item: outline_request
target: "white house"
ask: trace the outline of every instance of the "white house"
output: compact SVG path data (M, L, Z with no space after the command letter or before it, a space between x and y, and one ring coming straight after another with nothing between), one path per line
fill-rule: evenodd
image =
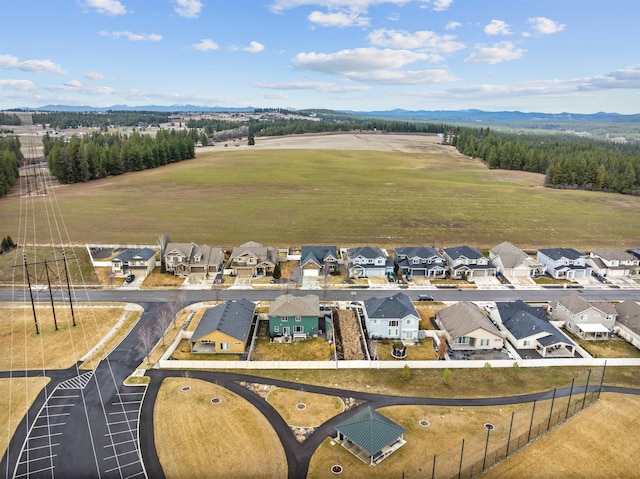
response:
M368 333L369 339L380 339L384 338L417 341L418 337L419 323L420 317L411 300L405 293L398 293L390 297L379 298L375 297L364 300L364 310L365 322Z
M546 267L546 271L555 279L564 279L572 281L578 279L589 277L591 273L591 267L587 266L585 255L572 248L548 248L548 249L538 249L536 259Z
M379 248L365 246L363 247L351 248L347 250L347 263L349 275L352 278L380 276L386 276L393 273L393 262L383 250Z

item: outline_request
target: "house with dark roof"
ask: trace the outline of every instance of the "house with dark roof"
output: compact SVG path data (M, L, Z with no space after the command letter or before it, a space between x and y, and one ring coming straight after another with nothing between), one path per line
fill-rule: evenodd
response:
M393 260L382 249L368 246L352 248L347 250L347 265L350 278L364 278L378 276L387 276L393 274Z
M498 302L496 310L502 326L506 331L506 336L510 343L518 350L528 350L535 351L542 357L574 357L576 344L548 321L544 308L531 306L520 300L513 302Z
M634 301L626 300L616 305L616 310L618 314L615 327L614 328L617 334L629 342L637 348L640 349L640 304Z
M397 339L417 342L418 338L419 323L420 317L410 298L405 294L400 292L390 297L372 297L365 300L364 305L363 312L368 335L370 339Z
M254 277L274 274L273 273L278 260L278 252L276 248L270 247L265 247L261 244L256 242L248 242L233 249L228 262L228 267L232 270L232 274L236 276L249 276Z
M319 334L319 321L320 313L319 296L310 294L305 296L294 296L290 294L286 294L278 297L271 303L268 314L269 320L269 330L271 338L278 337L282 337L296 339L305 339Z
M240 354L244 353L250 338L250 333L254 318L256 305L252 302L245 299L227 301L215 307L206 309L190 339L192 353L231 353Z
M125 277L131 274L142 277L145 277L152 272L156 265L155 251L150 248L144 248L140 249L127 249L121 252L111 260L111 270L113 275L117 277Z
M571 281L589 277L591 273L591 267L586 264L586 256L573 248L548 248L537 250L536 260L546 266L546 272L555 279L563 279Z
M631 253L618 249L602 249L592 251L587 258L587 264L592 267L594 273L607 278L614 278L635 277L640 276L640 259Z
M564 327L569 331L582 339L607 339L614 326L617 315L617 311L611 302L588 302L580 296L576 294L571 294L558 300L551 301L549 305L549 313L553 320L564 322Z
M436 324L445 334L451 350L478 350L501 349L504 345L504 338L498 329L491 321L473 302L461 301L436 312Z
M395 248L394 253L395 259L394 261L396 270L405 275L419 276L436 279L445 277L446 273L446 263L443 257L433 248L421 246L403 247Z
M356 413L348 419L335 427L337 433L336 442L340 444L346 449L365 463L374 467L406 443L403 436L407 430L376 411L369 406L367 406Z
M545 274L545 266L509 242L504 242L490 249L489 254L490 261L495 265L498 272L507 277L512 278L533 278Z
M333 273L338 264L338 255L336 246L302 246L301 251L300 267L304 277L317 277L325 273Z
M450 275L452 279L465 279L470 280L476 277L486 277L495 276L497 271L493 263L478 250L467 246L457 246L443 249L443 256L447 262Z
M179 276L187 276L191 274L215 274L222 271L225 259L225 252L220 248L209 247L208 245L201 245L191 242L189 243L168 243L165 248L164 257L165 268L167 272Z

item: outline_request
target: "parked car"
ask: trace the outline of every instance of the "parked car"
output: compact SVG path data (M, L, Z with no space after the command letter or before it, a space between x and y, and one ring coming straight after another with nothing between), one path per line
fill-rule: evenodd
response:
M434 300L433 296L426 294L420 294L418 300L421 301L434 301Z
M135 279L135 275L133 274L131 274L127 276L125 280L127 282L125 283L130 283L134 281Z

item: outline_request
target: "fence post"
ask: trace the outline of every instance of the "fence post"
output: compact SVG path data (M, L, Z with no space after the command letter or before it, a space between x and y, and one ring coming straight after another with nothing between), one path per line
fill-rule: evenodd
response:
M435 475L436 459L436 455L434 454L433 458L432 475L432 479L435 479Z
M482 470L483 472L485 469L486 459L488 447L489 439L491 430L488 427L487 430L487 436L485 445L485 449L483 461Z
M607 361L605 360L602 373L600 384L597 397L599 400L600 396L601 390L603 386L604 376L605 374Z
M553 395L552 400L549 416L547 428L547 432L549 430L550 426L551 419L555 400L556 392L556 388L554 387Z
M458 479L460 479L461 475L461 471L463 459L464 445L464 440L463 438L462 443L460 459L459 468Z
M537 400L534 400L533 405L532 413L529 430L528 435L527 444L530 440L532 425L534 418L535 411L536 405Z
M589 385L590 377L591 373L591 369L589 369L588 374L587 381L583 397L582 405L581 409L584 409L586 398L587 393Z
M510 440L512 432L512 429L514 417L515 412L513 410L512 413L509 431L507 443L506 456L504 457L508 457L509 453Z
M569 398L566 410L565 416L565 420L567 419L571 401L572 397L573 390L575 378L572 378L572 380Z

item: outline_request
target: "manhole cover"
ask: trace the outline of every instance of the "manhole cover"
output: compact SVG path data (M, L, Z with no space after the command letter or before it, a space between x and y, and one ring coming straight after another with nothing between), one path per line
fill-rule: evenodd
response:
M296 406L297 409L302 410L306 409L306 404L302 403L298 403Z
M192 388L189 386L183 386L181 390L184 392L188 391Z
M331 472L334 474L339 474L343 471L343 467L340 465L333 465L331 468Z
M419 423L420 426L425 427L429 427L430 423L428 420L420 420Z
M217 404L221 402L221 399L219 398L212 398L211 401L212 404Z
M489 430L493 430L495 429L495 425L491 423L485 423L484 425L485 429Z

